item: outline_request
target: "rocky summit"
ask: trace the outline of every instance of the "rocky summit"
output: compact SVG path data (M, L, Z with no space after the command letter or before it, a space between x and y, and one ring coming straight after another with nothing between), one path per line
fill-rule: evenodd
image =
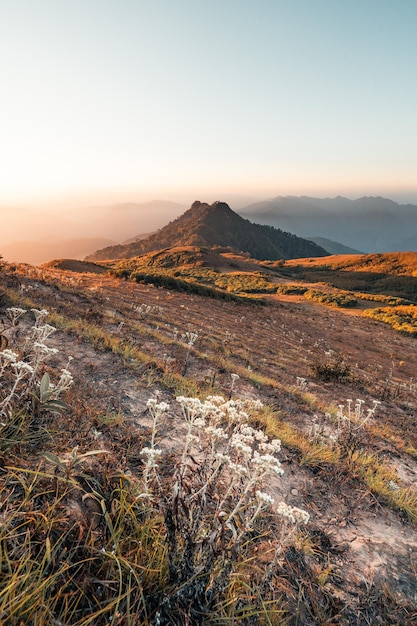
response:
M243 218L233 211L226 203L218 201L211 204L195 201L187 211L158 231L143 239L126 244L106 247L88 256L87 260L94 261L109 259L129 258L165 248L185 246L230 247L239 252L247 253L255 259L268 260L289 259L293 258L327 256L327 252L315 243L273 227L255 224Z

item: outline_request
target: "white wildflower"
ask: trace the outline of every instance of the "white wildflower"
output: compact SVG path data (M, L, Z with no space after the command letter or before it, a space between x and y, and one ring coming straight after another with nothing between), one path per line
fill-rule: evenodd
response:
M307 524L310 517L307 511L291 506L284 502L280 502L276 508L276 512L283 517L284 517L294 524L298 522L300 523Z
M308 383L306 379L302 377L298 377L296 379L298 389L305 390L308 388Z
M6 309L6 312L9 318L13 321L17 321L22 315L26 313L26 310L18 307L10 307Z
M217 452L215 456L215 458L219 461L223 463L225 462L229 462L230 461L230 457L220 452Z
M18 358L18 354L9 349L4 349L4 350L0 352L0 357L5 359L6 361L11 362L16 362Z
M42 352L45 356L57 354L60 351L56 348L53 348L48 346L41 342L36 341L33 345L34 345L35 351L37 351Z
M37 326L33 327L33 333L37 341L41 343L45 341L48 338L54 333L55 333L57 329L49 324L44 324L41 326Z
M271 505L274 503L274 499L268 494L259 490L256 491L256 496L258 500L262 503L267 505Z
M211 395L207 397L207 401L209 401L215 405L221 404L224 403L224 399L222 396L216 395ZM178 398L177 399L178 401Z
M187 331L185 334L186 343L187 343L189 347L193 346L194 344L197 340L199 336L197 332L195 332Z
M27 372L33 375L34 371L34 370L32 366L28 363L21 361L17 361L12 364L12 367L21 372Z
M57 398L61 394L71 387L73 383L73 377L70 371L65 368L61 369L61 375L59 380L54 390L54 397Z
M249 399L248 404L253 410L259 410L263 408L264 406L264 404L259 400L250 400Z
M170 405L164 401L158 402L157 398L151 396L148 400L146 405L149 411L155 422L159 419L161 415L169 410Z
M34 315L37 322L38 322L38 320L42 319L42 320L49 315L49 312L45 309L41 309L41 310L34 308L32 308L31 311Z
M210 437L213 439L221 440L222 439L228 439L228 436L229 437L227 433L224 429L212 426L207 426L205 429L205 433ZM198 425L196 424L197 420L196 419L195 425Z
M144 447L140 452L140 454L149 457L153 459L154 458L162 455L162 450L158 448L156 448Z

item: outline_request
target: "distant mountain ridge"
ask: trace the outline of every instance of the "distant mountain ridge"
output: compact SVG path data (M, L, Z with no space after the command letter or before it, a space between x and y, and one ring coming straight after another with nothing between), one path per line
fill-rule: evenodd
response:
M331 255L336 255L343 254L341 255L352 254L363 254L362 252L349 247L334 241L328 239L323 237L312 237L311 240L318 245L323 248Z
M417 251L417 205L410 204L402 205L383 197L363 197L353 201L340 196L333 198L321 198L286 196L279 196L272 199L252 204L239 210L239 214L248 219L264 224L269 224L312 240L318 237L325 238L357 250L366 252Z
M185 211L188 206L167 200L154 200L149 202L128 202L112 205L95 206L63 211L42 210L35 211L12 207L0 207L2 218L0 233L0 254L8 261L38 264L54 258L82 258L106 246L130 243L132 239L146 238ZM314 242L332 254L345 252L327 241L366 253L401 251L417 251L417 204L403 204L381 197L365 197L353 200L339 196L335 198L316 198L305 196L278 196L244 206L242 197L236 209L237 214L257 224L273 226L283 231Z
M64 257L81 260L88 254L92 253L99 246L108 246L114 243L112 240L98 237L80 238L61 239L57 238L53 241L48 240L38 241L23 240L1 246L0 253L4 258L12 262L18 260L19 262L37 265L48 262L52 259L60 258Z
M99 250L88 256L85 260L94 261L108 259L118 259L135 257L152 251L170 247L187 246L218 246L231 247L240 252L245 252L255 259L268 260L286 259L312 256L316 257L329 255L326 251L316 244L271 226L255 224L235 213L226 203L218 201L211 204L196 201L186 212L156 232L145 238L125 245L112 246Z

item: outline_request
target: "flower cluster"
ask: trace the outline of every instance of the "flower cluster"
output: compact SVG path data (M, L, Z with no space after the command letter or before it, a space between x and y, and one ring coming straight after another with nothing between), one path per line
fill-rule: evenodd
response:
M0 416L11 416L14 410L25 405L33 397L45 395L50 402L49 407L52 408L52 400L58 400L59 396L73 384L73 378L71 373L67 368L62 369L60 377L56 385L50 383L48 375L41 376L41 371L46 360L57 353L59 349L50 347L45 343L52 334L56 332L56 328L45 322L48 312L44 309L31 309L36 322L25 336L22 343L16 351L6 348L0 351ZM9 325L3 332L10 330L11 335L19 320L27 311L17 307L11 307L6 310L6 316L9 321ZM48 388L43 388L41 377L45 384ZM55 408L59 407L57 402Z
M297 388L303 390L307 390L308 388L308 382L305 378L301 377L297 377L296 380Z
M160 308L158 307L153 307L153 306L142 303L140 306L132 304L132 308L137 312L142 320L143 320L147 317L153 312L155 308Z
M18 307L10 307L6 309L6 316L13 326L16 325L17 322L20 317L26 313L26 310Z
M238 374L234 373L232 373L231 376L232 380L230 390L230 398L233 393L236 381L239 380L240 376Z
M325 413L324 418L320 419L318 415L314 415L311 427L309 433L310 440L321 445L329 445L333 448L337 448L343 454L353 450L361 444L366 436L366 424L375 414L381 402L374 399L371 407L366 408L364 400L357 398L354 404L353 399L346 399L346 405L340 403L337 408L336 417L336 424L333 426L335 422L334 416L331 412Z
M364 427L368 420L374 416L377 409L381 402L377 400L373 400L373 405L371 408L365 409L365 401L358 398L353 406L353 399L347 399L347 408L342 404L338 405L337 417L338 421L338 432L340 433L347 430L358 430Z
M153 425L150 445L143 448L140 453L145 458L145 464L143 477L146 493L147 496L150 491L150 486L151 478L157 478L157 471L158 465L155 460L162 455L162 449L155 447L160 417L168 411L170 407L168 403L164 402L158 402L158 398L152 397L147 401L147 408L153 420Z
M310 516L309 516L308 512L297 507L291 506L283 502L280 502L277 507L276 512L281 516L285 518L293 524L300 522L306 525L309 521Z
M175 485L171 492L182 495L182 500L188 508L197 500L201 503L200 497L207 501L208 494L216 495L210 509L212 518L208 526L220 534L225 527L230 530L235 540L242 537L250 528L262 510L269 508L274 504L274 500L264 489L267 476L282 476L283 470L277 455L281 449L281 442L277 439L270 440L264 432L251 426L249 413L264 406L259 401L243 400L226 400L221 396L209 396L203 401L197 398L180 396L175 399L181 408L186 428L181 457L174 477ZM154 427L150 445L140 451L145 459L144 480L147 493L151 493L152 479L160 485L156 460L163 453L156 445L155 436L160 415L169 410L169 406L153 398L148 401L148 409L154 420ZM293 507L287 517L297 523L306 523L309 514ZM285 503L280 503L279 514L286 510ZM237 517L239 521L239 532L236 527ZM186 493L181 493L185 488L187 484Z
M2 376L4 371L8 365L9 366L12 363L16 363L18 359L18 354L9 349L5 349L1 351L0 352L0 376Z
M183 335L183 339L184 339L186 344L190 347L194 345L197 340L199 336L197 332L188 331Z
M308 512L281 502L276 503L266 487L268 476L281 476L283 472L277 455L282 445L278 439L270 440L263 431L253 427L250 422L252 412L263 407L259 401L226 400L221 396L209 396L203 401L197 398L180 396L176 400L184 420L185 434L171 472L162 472L162 447L156 444L156 432L161 415L170 410L167 404L154 397L148 401L148 409L154 422L151 440L141 452L144 464L143 477L144 489L136 499L145 499L164 519L168 567L171 580L177 581L183 600L195 602L196 592L203 603L214 592L222 594L225 587L246 557L248 547L260 521L260 516L269 517L275 512L285 521L276 528L280 529L274 555L263 575L263 586L268 584L284 545L300 525L309 522Z

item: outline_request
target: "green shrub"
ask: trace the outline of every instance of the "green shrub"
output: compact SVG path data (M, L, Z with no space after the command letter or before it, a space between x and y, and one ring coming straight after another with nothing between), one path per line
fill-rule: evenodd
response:
M400 305L412 305L413 303L403 298L387 295L380 294L360 293L354 293L355 297L362 300L380 302L389 305L399 306Z
M278 286L276 292L280 294L297 295L301 295L305 294L308 289L305 287L300 285L294 284L283 284Z
M307 299L324 304L328 306L344 308L351 308L357 306L357 300L353 297L347 293L339 291L334 293L318 291L319 290L310 289L305 292L304 295Z
M243 273L233 273L231 274L223 274L217 277L215 281L215 286L233 293L275 293L277 287L267 279L259 274Z
M364 310L362 314L366 317L389 324L393 329L399 332L413 336L417 336L417 306L413 305L408 306L386 307L382 308Z

